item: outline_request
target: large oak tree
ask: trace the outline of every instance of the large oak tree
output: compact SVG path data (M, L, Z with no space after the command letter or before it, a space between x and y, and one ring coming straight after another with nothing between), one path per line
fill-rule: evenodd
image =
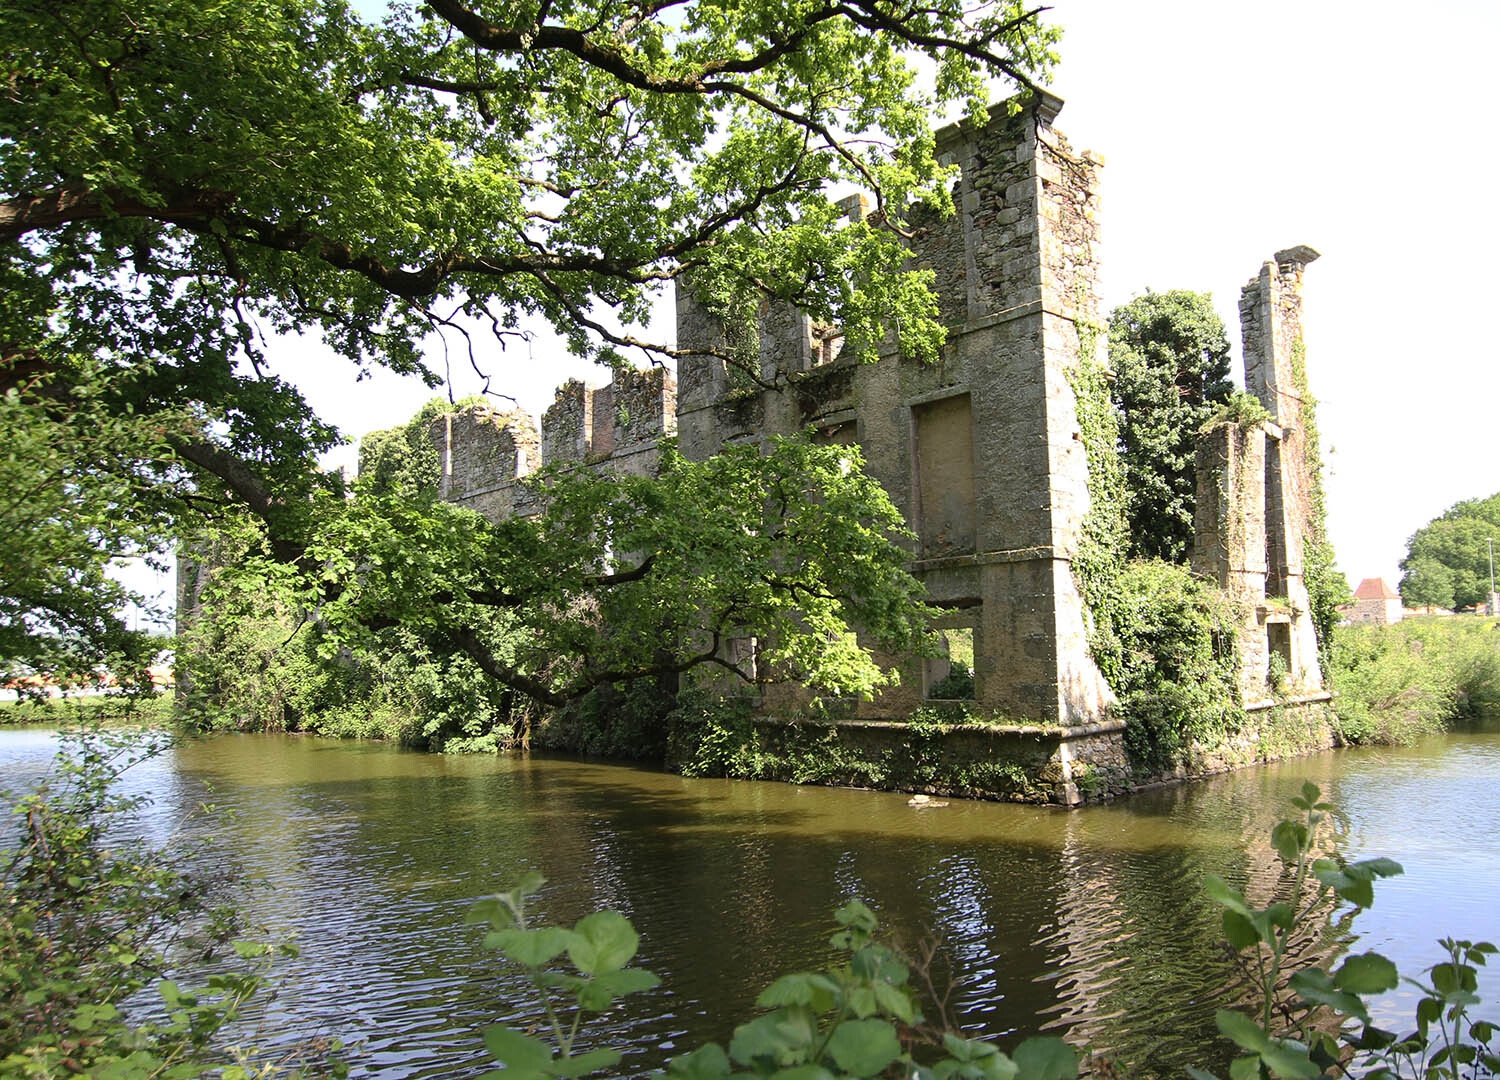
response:
M331 0L0 0L4 86L0 88L0 388L41 425L66 418L82 387L98 409L145 426L84 461L89 483L126 479L138 518L128 536L93 532L99 557L177 527L187 515L247 511L261 519L273 557L309 568L317 490L332 486L309 466L337 437L275 371L275 334L313 332L356 363L427 373L423 353L435 333L467 348L481 367L534 317L551 322L575 351L611 361L630 349L663 360L673 351L640 331L655 291L689 274L699 295L728 315L770 293L844 327L850 349L865 356L889 333L913 356L932 356L943 336L927 281L902 260L908 214L921 205L947 208L947 177L935 160L929 120L946 109L979 114L993 78L1024 86L1046 75L1056 34L1019 0L968 5L952 0L568 0L398 3L377 23ZM843 226L831 197L855 186L875 196L875 215ZM11 627L46 625L46 614L6 611Z

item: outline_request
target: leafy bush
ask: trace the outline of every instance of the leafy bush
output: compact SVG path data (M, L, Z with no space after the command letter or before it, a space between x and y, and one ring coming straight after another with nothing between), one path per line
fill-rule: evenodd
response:
M1477 968L1498 952L1492 943L1443 939L1439 943L1447 959L1425 970L1426 981L1401 975L1392 961L1372 951L1346 956L1333 970L1308 961L1293 965L1310 945L1323 938L1339 905L1349 905L1337 921L1342 929L1374 901L1374 882L1403 872L1401 865L1383 857L1350 863L1322 841L1335 810L1308 781L1292 802L1300 813L1275 825L1270 840L1283 869L1280 879L1283 891L1264 908L1252 907L1244 894L1213 875L1206 880L1207 895L1222 907L1225 936L1239 958L1244 980L1257 1000L1257 1016L1221 1008L1216 1014L1217 1028L1243 1052L1229 1070L1230 1080L1268 1080L1272 1077L1314 1080L1344 1076L1389 1080L1407 1076L1436 1080L1488 1077L1500 1070L1500 1057L1490 1051L1495 1025L1473 1018L1471 1010L1478 1005ZM1364 998L1390 992L1404 982L1419 992L1414 1031L1404 1036L1375 1026ZM1208 1071L1189 1069L1195 1080L1216 1080Z
M272 949L264 944L231 940L241 926L231 893L238 883L227 875L199 873L194 851L181 845L168 849L120 836L147 800L120 794L116 783L123 771L172 745L161 731L113 731L94 726L67 735L52 773L15 804L9 833L0 846L0 1044L0 1075L13 1076L188 1077L219 1069L226 1078L263 1075L252 1056L220 1045L226 1026L261 988ZM227 951L236 959L208 978L206 992L189 992L164 976L172 960L201 959ZM160 998L155 1020L139 1021L128 1016L129 1000L154 981ZM327 1068L340 1075L343 1067L329 1060Z
M1230 1080L1325 1080L1356 1075L1371 1079L1478 1080L1500 1070L1500 1057L1489 1049L1497 1028L1472 1016L1479 1003L1477 970L1498 952L1494 944L1446 939L1439 942L1445 958L1417 978L1401 976L1392 961L1372 951L1343 956L1338 965L1321 966L1319 944L1373 903L1375 881L1402 873L1401 865L1382 857L1350 862L1324 841L1334 809L1309 782L1292 801L1297 814L1277 823L1269 838L1283 869L1268 905L1253 907L1243 892L1210 875L1205 893L1222 908L1225 936L1240 965L1255 1013L1219 1008L1214 1019L1221 1033L1241 1051L1229 1070ZM1078 1052L1058 1038L1030 1038L1008 1056L989 1041L962 1037L930 977L931 954L916 959L877 937L878 921L867 905L855 899L838 910L831 946L842 955L821 972L796 972L779 977L755 1001L762 1014L736 1027L727 1049L713 1042L674 1058L662 1080L830 1080L883 1077L905 1080L1068 1080L1078 1075ZM537 1022L523 1030L497 1024L483 1030L486 1049L505 1069L485 1075L506 1080L563 1080L612 1069L623 1059L618 1047L590 1045L586 1018L610 1010L620 998L658 986L656 975L630 966L640 939L627 917L612 910L587 915L572 928L531 926L526 905L545 882L532 873L511 891L479 901L465 919L488 927L482 944L525 970L537 995ZM1403 981L1419 993L1414 1029L1404 1036L1374 1025L1365 997L1389 992ZM1095 1061L1100 1075L1117 1075L1107 1061ZM1213 1074L1193 1067L1194 1080L1215 1080Z
M1096 614L1094 653L1120 699L1119 713L1129 722L1125 735L1127 748L1138 761L1153 771L1169 770L1186 761L1194 746L1211 751L1244 720L1236 689L1234 642L1238 613L1220 590L1193 577L1187 568L1157 560L1128 562L1119 575L1115 592Z
M663 761L668 753L668 718L676 706L675 696L658 679L637 679L625 683L600 685L579 701L545 717L534 737L537 745L614 758Z
M57 698L29 698L13 702L0 702L0 725L33 725L71 728L96 723L110 725L167 725L173 715L173 697L171 693L111 693L96 696Z
M975 681L973 669L955 664L946 677L931 686L928 693L928 698L936 700L972 700L975 694Z
M753 722L754 704L745 696L721 697L697 688L679 693L676 707L668 717L667 753L666 764L690 777L715 776L755 777L760 771L754 767L755 737Z
M1462 617L1433 617L1407 620L1390 626L1367 625L1339 627L1331 682L1338 695L1336 711L1340 737L1352 743L1399 743L1443 731L1457 720L1485 718L1500 714L1500 624L1493 620Z
M340 737L380 738L433 749L495 750L513 737L513 694L486 676L467 656L431 650L419 635L399 625L372 631L350 647L336 648L284 571L255 556L256 537L221 534L214 543L223 564L214 568L191 626L181 637L177 651L182 719L194 730L305 731Z
M844 959L825 971L793 973L777 979L755 1002L763 1014L737 1027L727 1049L713 1042L672 1060L664 1080L728 1080L732 1076L813 1080L897 1076L912 1080L1070 1080L1078 1075L1077 1054L1056 1037L1027 1038L1010 1057L987 1041L966 1039L947 1024L939 1001L940 1024L930 1026L921 1009L912 960L876 937L878 919L857 899L838 910L831 944ZM636 954L640 938L627 918L616 911L602 911L586 916L571 929L552 926L533 929L527 922L526 902L544 883L535 873L509 892L479 902L466 920L489 925L483 944L527 971L546 1019L540 1036L497 1024L484 1029L484 1044L505 1071L488 1075L514 1080L579 1077L616 1066L623 1057L618 1049L600 1046L580 1053L580 1023L587 1013L604 1013L620 997L655 987L660 980L650 972L627 966Z

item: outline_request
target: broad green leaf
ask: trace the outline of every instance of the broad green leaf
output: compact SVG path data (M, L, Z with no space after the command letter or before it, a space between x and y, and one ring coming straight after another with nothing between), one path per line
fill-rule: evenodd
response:
M483 939L483 947L500 950L505 957L527 968L540 968L568 949L572 942L572 933L560 927L547 927L536 930L523 930L517 926L488 932Z
M730 1062L723 1049L716 1043L708 1043L698 1049L676 1057L668 1064L665 1074L673 1080L725 1080L730 1074Z
M1217 1076L1205 1070L1190 1066L1187 1070L1189 1076L1196 1080L1221 1080Z
M1356 994L1378 994L1394 988L1398 984L1399 974L1394 964L1386 958L1373 952L1348 956L1333 974L1333 982L1340 989Z
M1373 878L1384 878L1401 875L1405 872L1401 864L1389 858L1378 857L1359 861L1349 865L1348 870L1353 875L1367 876Z
M630 993L651 989L659 984L659 978L652 973L641 969L624 969L604 973L583 984L578 990L580 1007L588 1011L601 1012L609 1008L615 999Z
M466 912L463 920L466 925L488 922L495 930L510 926L514 921L514 916L495 895L476 901Z
M855 986L849 990L846 996L846 1009L856 1017L861 1019L872 1016L878 1011L877 999L874 991L873 986Z
M1221 1033L1242 1048L1258 1054L1270 1047L1270 1040L1266 1033L1257 1023L1241 1013L1220 1009L1215 1012L1216 1025Z
M863 931L867 934L873 934L878 926L878 920L872 911L861 901L856 899L849 902L835 912L835 919L840 925Z
M1440 1018L1442 1011L1442 1002L1435 998L1429 997L1424 997L1418 1003L1416 1011L1416 1018L1419 1036L1424 1040L1427 1036L1428 1028L1431 1023L1436 1021Z
M1450 963L1443 963L1432 966L1431 973L1434 987L1446 997L1466 993L1473 993L1477 988L1477 974L1474 968L1464 965L1457 965Z
M1261 1061L1257 1055L1235 1059L1230 1066L1230 1080L1260 1080L1260 1069Z
M1283 930L1291 930L1295 917L1295 912L1290 905L1283 903L1274 903L1264 910L1264 914L1267 921L1271 924Z
M483 1038L487 1049L494 1058L507 1066L508 1071L512 1069L528 1072L546 1070L552 1063L553 1053L551 1047L543 1042L504 1025L495 1024L484 1027Z
M779 977L756 998L756 1005L766 1010L788 1005L807 1005L817 1012L824 1012L832 1007L833 996L838 990L837 984L824 975L804 972Z
M1013 1055L1013 1059L1018 1068L1020 1077L1030 1080L1074 1080L1078 1075L1077 1052L1060 1038L1049 1036L1028 1038L1017 1047Z
M1233 910L1224 910L1223 915L1223 926L1226 939L1234 949L1244 949L1256 945L1261 939L1256 927L1248 918Z
M820 1065L814 1064L802 1064L779 1070L772 1074L772 1080L835 1080L835 1074Z
M876 1000L881 1011L887 1013L908 1024L914 1023L919 1015L911 997L901 989L886 982L876 982L873 987Z
M881 1072L901 1055L902 1050L893 1025L888 1021L877 1019L843 1021L827 1039L827 1052L843 1072L857 1077L871 1077Z
M1309 833L1306 825L1299 821L1283 820L1274 827L1271 836L1271 842L1283 862L1289 865L1296 864L1303 852L1307 850L1309 843Z
M775 1066L787 1066L803 1061L813 1042L815 1029L810 1014L788 1007L755 1019L736 1028L729 1047L729 1055L734 1061L747 1066L760 1062Z
M1294 973L1289 980L1289 986L1308 1002L1328 1006L1343 1014L1355 1017L1368 1024L1369 1016L1363 1002L1354 994L1337 988L1332 977L1326 972L1317 968L1307 968Z
M1360 1049L1379 1050L1392 1045L1397 1041L1398 1037L1396 1033L1375 1026L1367 1023L1356 1038L1349 1040L1350 1044Z
M569 957L580 972L586 975L595 975L623 968L636 953L639 942L639 936L627 918L619 912L606 910L584 917L573 927L573 936L567 947Z
M1261 1059L1271 1070L1273 1075L1291 1080L1315 1080L1322 1075L1322 1070L1311 1059L1306 1048L1288 1041L1273 1041L1271 1045L1260 1052Z
M622 1056L619 1051L608 1048L599 1048L587 1052L556 1060L551 1067L552 1075L562 1078L570 1078L583 1076L613 1067L619 1063Z
M1231 887L1220 877L1210 874L1204 878L1204 893L1214 902L1248 919L1252 915L1252 910L1241 892Z

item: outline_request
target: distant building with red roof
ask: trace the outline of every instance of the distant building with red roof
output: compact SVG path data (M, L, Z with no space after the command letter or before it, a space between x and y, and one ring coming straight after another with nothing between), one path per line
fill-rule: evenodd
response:
M1388 585L1383 578L1363 578L1354 594L1355 600L1351 607L1344 609L1351 623L1366 623L1391 624L1401 621L1403 614L1403 607L1399 593Z

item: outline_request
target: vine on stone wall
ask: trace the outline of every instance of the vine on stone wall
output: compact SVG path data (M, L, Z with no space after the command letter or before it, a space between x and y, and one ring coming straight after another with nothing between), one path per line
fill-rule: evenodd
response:
M1167 772L1186 762L1193 750L1212 750L1242 723L1243 713L1237 694L1234 630L1237 615L1221 588L1194 579L1187 567L1156 561L1128 561L1128 483L1119 453L1118 416L1111 401L1108 372L1094 357L1102 327L1078 322L1080 362L1067 373L1088 465L1089 510L1081 523L1072 570L1089 615L1089 642L1094 661L1119 697L1118 714L1127 721L1125 744L1138 768L1151 773Z
M1292 346L1292 373L1295 390L1302 402L1302 425L1305 455L1310 479L1307 530L1304 542L1304 584L1308 590L1321 667L1326 679L1333 669L1334 629L1340 618L1338 608L1351 600L1349 583L1335 565L1336 555L1328 535L1319 431L1316 418L1316 401L1308 387L1304 341L1299 338Z
M1074 395L1079 434L1087 459L1089 508L1081 523L1072 562L1073 575L1090 617L1089 638L1094 660L1112 686L1118 685L1121 660L1111 601L1116 594L1126 552L1128 494L1124 469L1118 453L1119 436L1118 417L1111 402L1108 371L1095 358L1104 327L1080 320L1076 324L1079 341L1079 362L1066 374Z

